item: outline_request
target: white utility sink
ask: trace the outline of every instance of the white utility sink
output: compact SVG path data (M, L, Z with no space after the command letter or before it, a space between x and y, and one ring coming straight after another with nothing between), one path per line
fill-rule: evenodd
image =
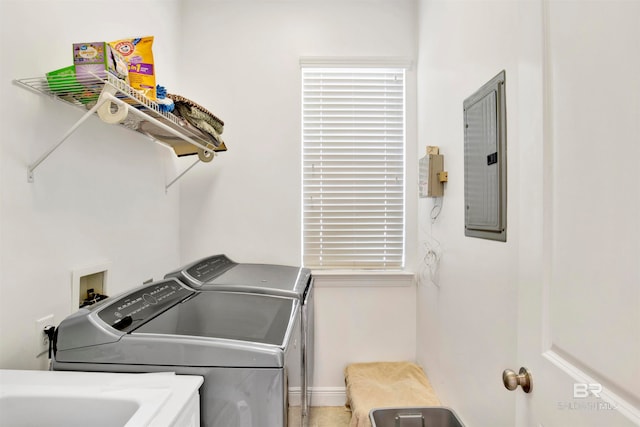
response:
M49 371L0 370L0 427L64 426L69 427L142 427L199 426L199 388L203 382L203 377L176 375L169 373L134 374Z

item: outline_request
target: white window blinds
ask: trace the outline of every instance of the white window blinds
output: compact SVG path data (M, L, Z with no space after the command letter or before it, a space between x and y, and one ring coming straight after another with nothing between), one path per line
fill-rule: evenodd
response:
M404 196L405 96L404 69L355 68L303 68L303 262L306 267L316 268L375 269L400 269L404 263Z

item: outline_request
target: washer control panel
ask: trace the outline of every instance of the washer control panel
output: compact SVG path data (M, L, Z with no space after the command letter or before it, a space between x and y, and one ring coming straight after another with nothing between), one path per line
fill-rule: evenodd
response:
M130 332L158 315L196 293L183 287L176 280L172 279L150 284L124 295L112 301L109 305L102 308L98 313L100 319L115 329L126 332Z
M186 269L186 274L189 276L190 282L194 282L200 285L204 283L212 280L238 264L236 263L224 255L216 255L204 259Z

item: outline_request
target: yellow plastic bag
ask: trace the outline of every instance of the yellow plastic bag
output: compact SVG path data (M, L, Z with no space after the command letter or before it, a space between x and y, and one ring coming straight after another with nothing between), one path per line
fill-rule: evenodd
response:
M129 82L130 86L152 100L156 100L156 88L154 63L152 50L153 36L146 36L148 37L123 39L109 42L113 49L120 53L127 63L128 69Z

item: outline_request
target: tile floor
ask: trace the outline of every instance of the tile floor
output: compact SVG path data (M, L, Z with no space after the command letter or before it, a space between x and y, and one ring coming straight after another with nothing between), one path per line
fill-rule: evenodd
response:
M337 407L312 407L310 411L309 427L348 427L351 419L351 412L343 406ZM300 427L300 422L299 413L300 407L290 407L288 427Z

